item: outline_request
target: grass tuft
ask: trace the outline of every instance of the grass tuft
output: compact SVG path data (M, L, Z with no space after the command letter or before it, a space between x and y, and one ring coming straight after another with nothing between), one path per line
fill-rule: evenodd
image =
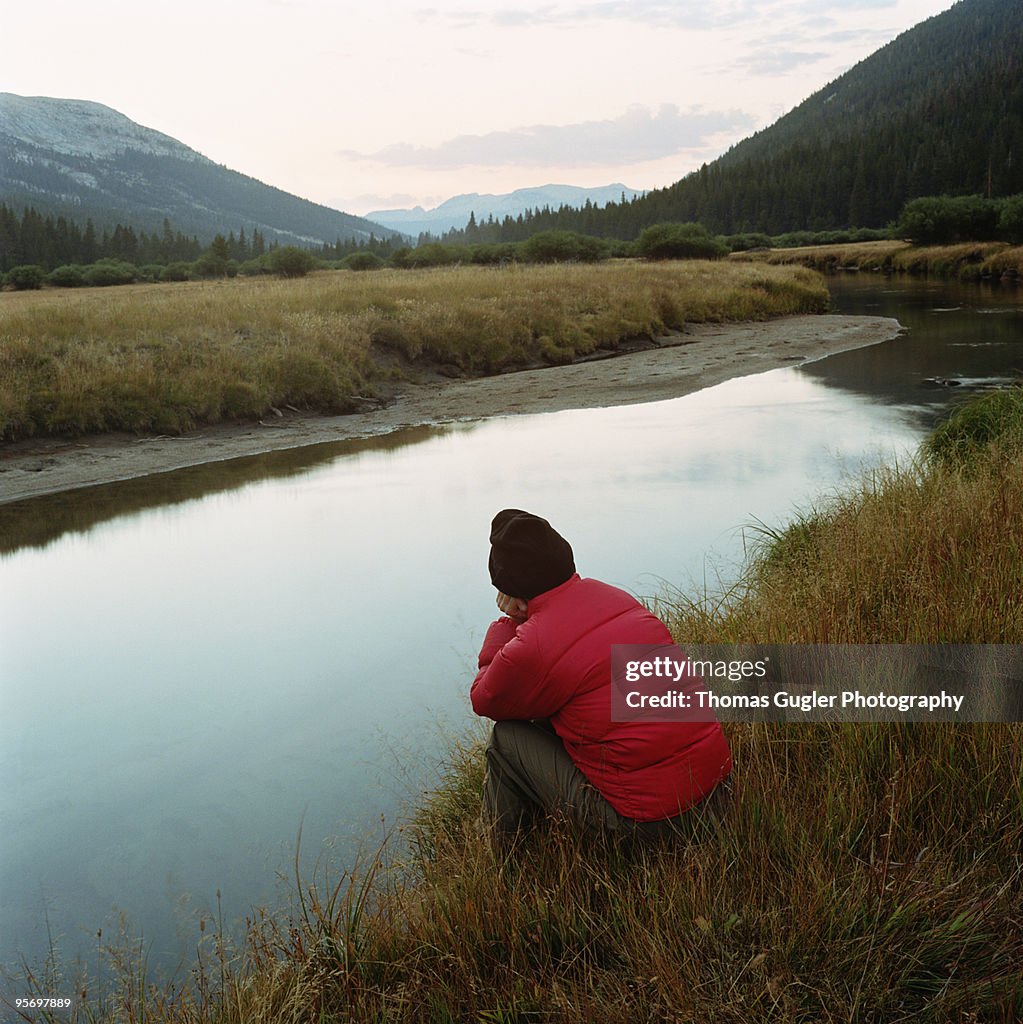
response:
M967 468L975 464L986 451L992 458L996 449L1001 458L1010 461L1018 458L1023 444L1023 387L1001 389L960 406L926 440L923 446L924 457L933 464L951 468Z

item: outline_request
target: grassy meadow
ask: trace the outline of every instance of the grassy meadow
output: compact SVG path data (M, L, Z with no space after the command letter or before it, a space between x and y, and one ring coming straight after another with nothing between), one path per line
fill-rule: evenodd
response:
M737 802L720 833L698 845L653 847L629 853L578 839L555 821L503 857L474 831L483 766L478 742L455 743L437 788L416 802L400 835L348 875L296 880L293 908L254 916L245 945L231 949L212 926L198 935L195 970L176 987L146 986L142 955L114 954L121 982L79 1003L75 1020L247 1024L308 1021L575 1022L1005 1022L1023 1018L1023 727L1019 724L727 724L736 762ZM929 439L915 464L877 473L777 530L764 530L742 578L725 592L663 595L655 605L679 642L1023 642L1023 550L1023 391L1013 389L967 406ZM40 991L67 991L58 978L39 978Z
M366 273L327 270L296 280L262 278L129 286L123 288L28 291L0 294L0 439L107 431L174 433L224 421L252 420L280 407L327 412L351 412L390 381L441 366L446 372L478 376L529 365L556 364L636 338L653 338L693 322L761 319L792 313L826 311L829 297L821 278L806 269L695 262L650 263L619 261L595 265L464 267Z
M1015 246L1002 242L970 242L954 244L926 246L898 240L888 240L733 253L729 259L736 262L753 262L768 265L802 265L827 273L845 269L906 273L964 280L999 279L1004 275L1014 279L1023 279L1023 246Z

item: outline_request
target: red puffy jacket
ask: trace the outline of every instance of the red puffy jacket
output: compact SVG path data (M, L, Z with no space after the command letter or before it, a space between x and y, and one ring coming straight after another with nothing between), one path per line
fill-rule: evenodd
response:
M519 625L506 616L491 624L479 655L479 671L470 690L475 713L496 720L549 718L575 764L620 815L644 822L671 817L699 802L732 770L729 747L718 722L611 722L611 644L672 644L668 628L626 592L598 581L573 575L567 582L528 601L528 619Z

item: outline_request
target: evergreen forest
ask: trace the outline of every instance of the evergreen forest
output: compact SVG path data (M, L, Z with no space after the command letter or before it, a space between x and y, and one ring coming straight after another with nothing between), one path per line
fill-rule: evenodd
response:
M33 207L25 207L20 214L5 204L0 204L0 275L18 266L33 265L49 271L68 266L88 266L101 261L118 261L138 267L149 266L165 267L183 263L192 264L209 254L223 267L240 266L257 261L280 247L278 240L268 241L258 227L216 236L210 245L204 246L196 236L186 236L165 217L161 232L149 232L118 223L113 229L98 231L90 218L83 224L67 216L45 215ZM315 247L314 253L321 260L340 260L354 253L370 252L385 257L403 241L399 236L378 240L372 233L368 240L355 238Z

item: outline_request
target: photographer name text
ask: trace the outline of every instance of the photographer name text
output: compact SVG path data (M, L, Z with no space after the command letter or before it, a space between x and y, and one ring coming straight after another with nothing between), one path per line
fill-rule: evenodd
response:
M937 694L889 694L882 691L874 693L851 690L834 693L824 693L814 690L808 693L793 693L786 691L778 691L772 694L717 694L711 690L670 690L657 694L642 693L634 690L625 694L625 703L630 708L716 710L746 709L759 710L772 708L787 709L807 713L828 709L890 710L904 713L924 711L930 713L953 710L959 713L965 700L963 695L951 694L943 690Z

